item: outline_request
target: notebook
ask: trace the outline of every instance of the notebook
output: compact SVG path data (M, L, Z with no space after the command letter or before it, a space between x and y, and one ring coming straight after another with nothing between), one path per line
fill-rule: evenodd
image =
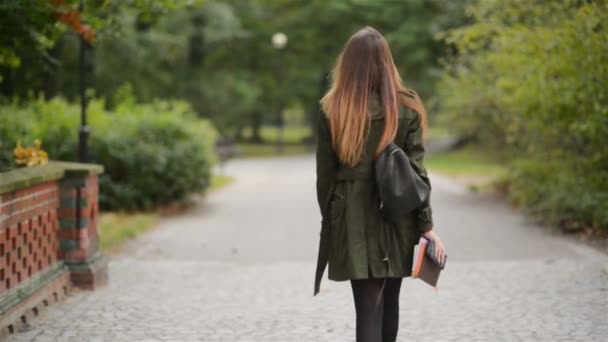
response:
M417 246L417 252L415 253L414 266L412 272L412 278L419 278L435 288L437 292L437 283L441 271L445 266L447 256L446 254L443 263L439 263L434 255L435 247L434 241L423 237L421 237Z

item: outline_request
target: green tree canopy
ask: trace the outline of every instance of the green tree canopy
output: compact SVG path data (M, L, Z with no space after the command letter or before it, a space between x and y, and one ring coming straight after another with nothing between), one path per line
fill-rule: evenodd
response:
M439 70L438 60L447 49L443 43L434 39L436 32L461 20L462 5L458 6L447 0L410 0L402 1L378 0L309 1L295 0L263 0L155 1L149 0L111 1L83 1L82 21L96 30L96 38L92 44L94 52L92 88L96 95L111 100L114 92L125 84L131 84L138 101L146 102L156 98L186 98L201 116L211 118L223 134L235 135L246 126L274 121L280 103L299 108L311 118L317 110L319 99L327 86L327 77L338 53L350 35L363 26L374 26L386 35L407 84L429 99ZM58 95L73 99L78 95L78 36L53 16L57 9L54 1L26 0L13 7L4 7L0 12L0 18L11 18L13 26L25 28L18 41L8 44L4 60L13 60L1 68L3 95L23 97L43 90L50 97ZM274 32L284 32L288 37L288 45L279 52L270 44ZM38 48L33 52L24 41L33 37L45 37L35 44ZM78 12L79 1L63 2L65 8ZM38 12L31 10L42 4Z
M468 9L475 21L470 25L449 31L446 36L448 42L454 44L458 52L452 60L438 88L444 114L442 118L460 135L471 136L494 151L504 151L514 160L512 197L518 202L546 215L553 221L573 219L597 225L608 226L608 90L608 64L605 59L608 54L608 5L603 1L583 1L565 0L548 2L518 0L514 1L482 1Z

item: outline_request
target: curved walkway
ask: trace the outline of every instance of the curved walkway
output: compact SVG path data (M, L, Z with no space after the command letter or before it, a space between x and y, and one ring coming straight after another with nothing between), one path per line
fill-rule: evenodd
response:
M111 257L110 284L94 292L77 292L62 303L53 305L34 321L32 329L13 336L10 341L326 341L354 341L354 311L349 283L324 280L319 296L312 297L313 276L320 220L315 200L314 160L311 156L281 159L232 161L225 170L238 179L234 184L210 195L200 207L187 215L163 220L158 228L131 243L124 253ZM434 190L432 197L437 230L448 248L449 261L441 279L438 293L415 279L408 278L402 284L400 341L603 341L608 335L608 276L603 268L608 264L606 256L586 246L549 233L531 224L501 201L468 193L460 186L438 175L431 174Z

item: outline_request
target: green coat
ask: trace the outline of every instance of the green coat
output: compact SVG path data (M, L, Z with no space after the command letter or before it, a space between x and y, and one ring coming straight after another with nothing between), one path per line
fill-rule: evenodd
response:
M369 111L371 118L371 127L365 146L362 160L354 168L341 163L332 147L329 123L325 115L320 115L317 126L317 148L316 152L317 196L322 218L317 266L314 290L315 296L319 291L320 283L327 264L329 265L328 278L335 281L342 281L352 279L394 277L406 277L411 275L414 247L423 233L431 229L433 225L430 199L411 214L409 219L398 225L389 224L383 220L379 208L380 200L374 178L373 155L383 131L384 123L384 115L377 98L372 98ZM430 186L430 181L423 163L424 151L420 116L415 112L404 107L400 111L398 132L395 141L408 155L413 166L426 183ZM387 261L383 261L387 243L391 244L390 253Z

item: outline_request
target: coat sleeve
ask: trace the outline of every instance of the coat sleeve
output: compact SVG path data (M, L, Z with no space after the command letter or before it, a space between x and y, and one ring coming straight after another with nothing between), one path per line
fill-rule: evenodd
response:
M328 240L330 216L328 204L329 197L335 184L334 175L339 163L331 142L331 135L328 122L324 114L318 115L317 128L316 171L316 183L317 197L322 219L316 270L315 274L314 295L318 294L320 290L320 285L329 257L329 238Z
M321 214L324 220L327 219L327 204L331 190L334 184L334 175L339 163L336 153L335 153L332 145L331 134L328 121L326 117L323 113L318 114L317 131L316 165L316 182L317 198Z
M404 150L410 159L412 165L425 183L427 183L431 188L431 182L424 164L425 149L423 144L422 133L422 128L420 115L412 111L415 116L410 122L404 146ZM415 212L417 220L416 228L421 235L433 228L432 207L431 209L430 201L431 195L427 199Z

